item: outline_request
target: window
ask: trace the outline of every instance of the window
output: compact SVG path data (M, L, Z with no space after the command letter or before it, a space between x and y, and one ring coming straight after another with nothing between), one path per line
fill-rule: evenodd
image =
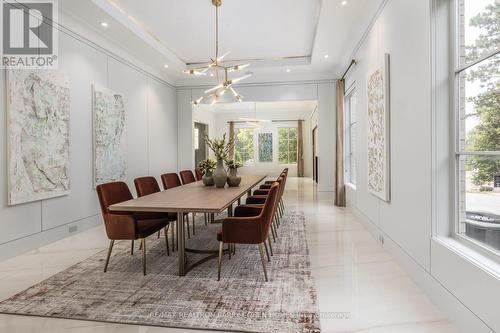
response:
M194 149L197 150L200 148L199 145L199 130L200 129L196 128L194 130L194 147L195 145Z
M345 156L344 160L345 176L347 183L355 185L356 183L356 131L357 127L356 108L356 92L353 88L349 90L345 98L345 108L344 112L345 116L345 127L344 134Z
M457 234L473 240L486 247L500 252L500 55L499 50L500 26L498 22L498 12L500 12L500 2L496 0L456 0L456 49L455 72L456 158L457 205L458 209L456 229Z
M293 128L278 128L278 144L279 164L297 164L297 128L295 127Z
M250 128L240 128L236 130L235 137L235 160L240 163L244 165L249 165L254 164L254 130Z

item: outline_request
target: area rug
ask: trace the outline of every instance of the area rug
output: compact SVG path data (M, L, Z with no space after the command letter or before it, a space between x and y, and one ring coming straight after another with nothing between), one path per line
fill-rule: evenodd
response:
M102 272L107 251L101 252L0 303L0 312L9 314L26 315L165 327L244 332L320 332L319 316L316 292L310 269L310 261L306 239L304 213L291 211L285 215L279 231L279 238L273 244L274 255L268 265L269 282L264 282L259 252L256 245L238 245L235 254L230 261L227 254L223 259L221 282L217 281L217 259L207 261L182 277L177 276L177 251L167 257L163 235L159 240L154 236L147 239L147 276L142 275L141 255L137 245L134 255L130 255L130 241L116 242L107 273ZM218 249L216 234L221 224L206 225L198 219L195 236L186 242L190 248ZM200 255L188 254L188 261L200 259Z

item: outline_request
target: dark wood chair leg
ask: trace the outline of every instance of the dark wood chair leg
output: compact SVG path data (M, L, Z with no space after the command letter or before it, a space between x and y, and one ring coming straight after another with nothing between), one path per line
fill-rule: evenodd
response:
M132 240L131 243L131 250L130 254L133 255L134 253L134 240Z

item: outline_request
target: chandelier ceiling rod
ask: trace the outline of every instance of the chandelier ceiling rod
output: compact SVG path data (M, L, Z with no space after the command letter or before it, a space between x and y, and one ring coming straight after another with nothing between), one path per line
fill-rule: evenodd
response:
M238 102L242 102L243 98L233 87L236 83L249 77L251 74L244 75L237 78L229 79L228 73L231 72L239 71L249 66L251 64L240 64L228 66L225 66L220 63L230 52L226 52L223 56L219 56L220 35L219 26L219 8L222 4L222 0L210 0L216 9L215 40L215 59L209 59L212 61L203 67L187 69L184 72L191 75L206 75L208 71L212 71L211 76L215 76L217 80L217 85L205 91L206 95L202 96L196 100L192 101L193 106L199 105L204 100L210 97L212 98L211 104L217 103L222 96L228 91L230 91ZM223 72L221 76L219 72Z

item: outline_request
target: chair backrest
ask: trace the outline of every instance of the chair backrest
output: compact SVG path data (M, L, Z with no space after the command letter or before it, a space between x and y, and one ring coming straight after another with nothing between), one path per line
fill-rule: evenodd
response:
M176 173L169 173L161 175L161 179L163 184L164 189L167 190L176 187L181 186L182 184L179 177Z
M190 170L184 170L180 172L180 176L183 184L185 185L196 181L195 177L192 171Z
M136 232L136 222L132 213L126 212L112 212L109 210L109 206L129 200L134 199L126 183L122 182L112 182L110 183L102 184L97 186L96 189L103 217L107 235L109 239L134 239Z
M197 168L195 170L196 178L197 182L198 181L202 180L203 175L203 171L202 173L201 169Z
M263 240L267 239L269 232L270 226L272 222L277 206L278 197L279 191L280 186L278 182L275 182L271 187L269 193L267 197L260 215L261 221L261 227Z
M134 183L137 193L137 195L140 197L159 192L161 191L157 181L155 177L142 177L134 179Z

